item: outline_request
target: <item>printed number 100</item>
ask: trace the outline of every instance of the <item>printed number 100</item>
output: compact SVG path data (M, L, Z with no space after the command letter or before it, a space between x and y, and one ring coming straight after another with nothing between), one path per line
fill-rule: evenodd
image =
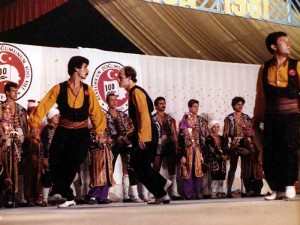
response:
M111 91L115 89L114 84L109 84L107 85L108 84L104 85L105 89L106 92Z
M268 20L269 18L269 4L268 0L224 0L224 6L225 14L230 14L232 13L237 16L245 17L247 13L248 13L251 18Z

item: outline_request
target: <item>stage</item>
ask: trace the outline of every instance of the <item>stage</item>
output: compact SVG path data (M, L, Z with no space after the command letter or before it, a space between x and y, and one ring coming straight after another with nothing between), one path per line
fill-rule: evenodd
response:
M77 205L69 208L59 209L56 207L36 207L28 208L0 209L0 224L11 225L66 225L70 224L75 225L146 225L178 225L198 225L202 224L209 225L228 224L233 225L237 224L242 225L270 225L300 225L300 194L294 200L284 201L286 200L266 201L261 197L253 198L245 198L235 197L232 199L200 200L188 201L174 201L167 205L148 205L145 203L113 203L106 205Z

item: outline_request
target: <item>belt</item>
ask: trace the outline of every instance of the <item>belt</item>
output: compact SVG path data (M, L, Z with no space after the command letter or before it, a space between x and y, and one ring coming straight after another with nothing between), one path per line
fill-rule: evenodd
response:
M68 119L64 118L60 120L59 125L65 128L70 129L74 129L87 128L88 126L88 119L87 119L83 121L72 121Z

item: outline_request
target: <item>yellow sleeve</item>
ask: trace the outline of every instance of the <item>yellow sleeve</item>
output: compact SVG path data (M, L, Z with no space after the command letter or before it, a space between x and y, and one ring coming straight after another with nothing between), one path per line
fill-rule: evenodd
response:
M264 92L263 83L263 69L264 65L262 65L259 70L257 81L256 90L255 106L254 107L253 120L259 122L263 123L265 118L266 108L266 100Z
M105 132L104 131L106 127L106 118L104 113L102 109L99 104L98 100L94 91L91 86L88 86L89 94L90 94L89 101L89 116L94 129L96 133L103 132Z
M44 118L46 114L56 102L58 95L60 91L60 85L58 84L51 89L50 90L33 111L30 116L29 121L30 127L34 128L38 128L41 124L42 119Z
M148 109L147 101L146 96L141 90L136 88L133 92L132 95L132 99L133 103L135 106L136 113L138 125L138 141L141 142L148 142L152 140L151 123L150 115Z

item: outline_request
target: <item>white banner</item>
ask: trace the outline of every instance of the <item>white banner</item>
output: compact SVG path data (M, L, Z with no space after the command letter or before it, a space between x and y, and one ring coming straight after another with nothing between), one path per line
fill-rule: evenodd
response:
M118 71L122 66L129 65L134 67L137 72L138 85L142 86L149 94L153 101L156 97L161 96L165 97L167 102L167 111L179 122L184 112L188 111L187 103L192 98L199 100L200 106L199 114L210 120L215 119L219 121L221 126L226 115L232 112L231 101L234 96L243 96L246 101L244 112L252 116L255 94L256 81L259 65L238 64L165 57L160 57L102 51L101 50L82 48L77 49L63 48L54 48L5 43L0 43L0 99L5 100L4 85L10 80L19 84L18 102L26 108L28 99L41 100L51 87L58 83L68 79L67 66L69 60L72 56L80 55L90 59L89 70L89 75L84 82L91 85L97 94L102 109L107 110L105 99L106 93L115 92L118 96L118 106L122 111L127 111L127 94L124 89L119 88L116 80ZM121 183L122 168L119 164L114 173L117 184ZM88 189L88 176L83 179L84 187Z

